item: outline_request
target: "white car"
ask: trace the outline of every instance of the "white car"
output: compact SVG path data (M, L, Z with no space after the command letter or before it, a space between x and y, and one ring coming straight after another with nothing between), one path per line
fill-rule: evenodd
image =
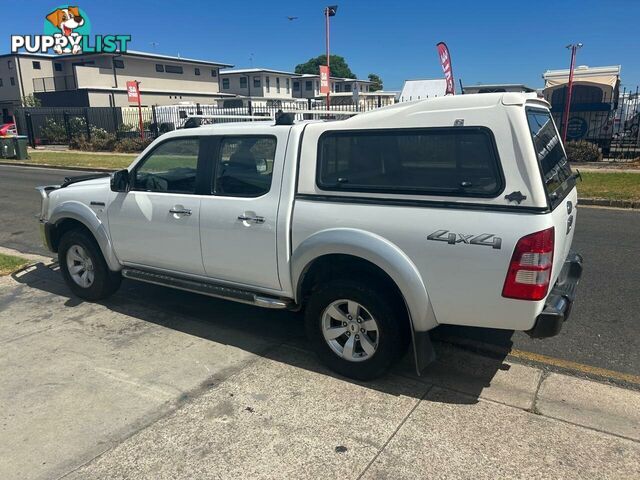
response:
M526 93L496 93L437 98L393 105L343 120L293 122L287 114L272 122L220 124L167 133L153 143L126 169L103 178L74 178L58 186L42 187L42 229L47 246L58 255L62 274L75 295L95 301L116 292L123 277L270 308L304 309L307 337L323 361L337 372L363 380L381 375L412 343L418 372L434 358L429 332L442 323L526 331L536 338L557 335L570 311L583 264L580 255L570 252L577 211L576 175L572 173L546 102Z

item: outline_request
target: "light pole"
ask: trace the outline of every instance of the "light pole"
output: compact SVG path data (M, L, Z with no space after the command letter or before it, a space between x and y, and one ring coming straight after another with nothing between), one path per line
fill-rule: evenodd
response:
M330 66L330 23L329 18L336 15L338 5L326 7L324 11L325 16L326 38L326 63L328 71L328 76L327 81L329 86L329 90L327 93L326 100L327 110L331 109L330 108L330 100L331 86L330 79L331 75Z
M567 88L567 93L565 101L565 105L564 109L563 120L562 139L564 144L566 142L566 138L568 127L569 120L570 106L572 96L573 80L575 65L575 61L577 50L583 46L582 42L575 44L569 44L566 48L571 50L571 61L570 65L569 78Z

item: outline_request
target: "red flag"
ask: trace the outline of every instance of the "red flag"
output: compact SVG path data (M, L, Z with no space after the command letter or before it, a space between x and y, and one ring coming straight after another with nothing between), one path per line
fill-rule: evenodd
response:
M438 53L446 81L446 94L450 94L455 95L455 90L454 79L452 70L450 54L447 46L444 42L440 42L436 45L437 47Z
M128 101L131 103L139 103L140 95L138 84L136 81L126 81Z
M330 73L329 71L329 67L325 65L320 65L320 93L325 94L330 93L329 77Z

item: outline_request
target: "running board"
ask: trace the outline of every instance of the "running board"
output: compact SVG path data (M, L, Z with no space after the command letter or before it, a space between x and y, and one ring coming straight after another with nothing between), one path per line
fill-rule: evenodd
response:
M293 306L293 302L281 298L264 295L253 292L225 286L218 284L204 282L141 270L128 268L124 268L121 273L123 277L144 282L178 289L247 304L273 309L286 309Z

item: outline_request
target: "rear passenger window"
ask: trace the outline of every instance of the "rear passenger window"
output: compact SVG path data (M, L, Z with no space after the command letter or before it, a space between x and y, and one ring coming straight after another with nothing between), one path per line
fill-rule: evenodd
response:
M457 127L453 128L360 131L356 132L331 132L323 135L319 142L319 163L317 175L318 187L327 190L381 192L396 193L494 197L502 190L502 180L492 134L486 129L473 127Z
M136 169L133 188L137 190L170 193L195 193L197 164L199 149L199 140L194 138L168 140L162 143L150 153Z
M276 146L276 137L264 136L244 136L242 137L225 137L221 142L220 153L217 163L214 184L214 193L218 195L227 196L258 197L270 191Z

